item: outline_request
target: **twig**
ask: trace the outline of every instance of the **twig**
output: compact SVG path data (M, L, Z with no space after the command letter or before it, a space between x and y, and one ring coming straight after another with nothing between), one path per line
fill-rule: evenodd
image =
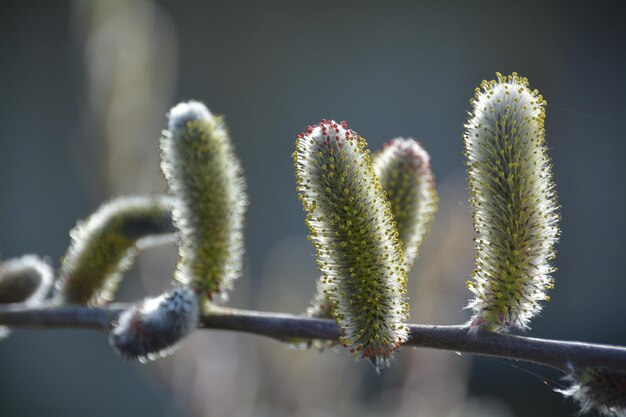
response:
M499 357L532 362L567 371L568 363L578 367L603 367L626 373L626 347L542 339L486 332L470 333L466 326L439 326L410 324L410 338L406 346L430 348L473 354ZM340 330L332 320L316 319L288 314L262 312L217 307L201 318L200 328L245 332L269 337L280 340L303 339L314 339L337 340ZM84 328L108 331L114 323L118 314L127 306L123 304L116 304L108 308L68 307L46 307L38 308L6 307L0 308L0 325L28 328Z

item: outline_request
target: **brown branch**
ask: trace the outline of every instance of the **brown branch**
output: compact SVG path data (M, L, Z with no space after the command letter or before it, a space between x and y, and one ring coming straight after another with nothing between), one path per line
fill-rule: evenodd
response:
M626 372L626 347L541 339L486 332L470 333L466 326L439 326L410 324L410 338L406 345L528 361L566 371L569 364L579 368L586 367L605 367L617 371ZM337 325L332 320L316 319L288 314L261 312L218 307L210 313L201 317L200 328L236 331L265 336L280 340L301 339L314 339L337 340L339 333ZM0 324L12 327L39 328L84 328L108 331L114 323L117 316L127 305L119 304L102 309L75 306L61 307L44 307L40 308L4 307L0 308Z

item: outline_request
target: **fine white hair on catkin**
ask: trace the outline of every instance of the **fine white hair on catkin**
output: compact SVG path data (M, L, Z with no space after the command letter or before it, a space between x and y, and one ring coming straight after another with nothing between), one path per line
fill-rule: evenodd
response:
M137 305L130 307L121 314L116 325L109 335L109 342L117 352L125 358L138 360L142 362L153 360L171 353L180 341L192 331L197 325L199 317L199 310L197 297L191 289L178 287L156 298L149 298Z
M172 224L172 210L176 200L172 197L160 195L136 195L115 198L103 204L87 219L79 221L74 229L70 231L71 243L62 261L59 280L56 285L57 289L54 299L57 304L82 304L102 306L112 301L125 271L131 267L141 243L144 248L152 243L156 244L159 237L172 235L176 231Z
M3 261L0 265L0 304L4 304L19 303L28 306L37 306L48 296L54 280L54 272L51 266L41 258L35 255L23 255L23 256Z
M369 358L377 368L388 363L391 355L407 338L408 305L406 301L406 275L401 248L390 207L372 167L365 140L341 122L322 120L319 125L309 126L305 132L297 137L296 150L293 154L299 195L304 207L311 240L317 253L317 263L322 274L320 291L326 294L333 307L333 314L340 328L340 342L350 350L356 358Z
M474 224L477 235L475 239L475 268L472 281L468 281L467 286L475 296L467 306L475 311L469 325L474 329L481 328L499 332L514 327L526 329L531 318L540 312L542 300L548 301L547 290L553 287L552 274L555 270L550 261L556 256L554 247L559 235L556 194L545 139L544 123L546 102L536 90L530 90L527 79L514 74L507 76L497 75L497 80L482 83L471 103L473 108L465 127L464 139Z
M173 212L174 223L180 231L179 260L175 277L178 282L194 289L202 300L223 301L227 300L227 292L233 288L234 281L242 274L244 250L243 237L244 217L248 202L241 165L236 156L222 117L214 115L201 102L191 101L178 104L169 111L168 130L163 132L161 140L161 167L171 192L179 201Z
M0 264L0 305L5 304L21 305L27 307L36 307L42 304L48 295L53 284L54 280L54 273L53 269L49 264L39 257L35 255L23 255L23 256L6 260ZM8 327L4 326L0 326L0 340L8 336L10 332Z
M384 144L382 148L372 156L372 167L388 200L402 246L402 250L405 262L405 268L408 273L416 261L421 247L430 228L431 223L437 210L438 200L434 179L430 166L430 157L421 145L413 139L397 138ZM306 314L311 317L328 318L333 318L333 306L325 292L326 288L321 277L317 282L315 295ZM315 340L311 344L319 349L326 348L334 343L329 341Z
M382 149L375 153L372 158L373 168L389 201L401 242L407 272L410 271L418 257L420 249L430 229L431 223L437 210L438 199L433 176L430 165L430 157L421 145L413 139L397 138L384 144Z
M558 392L574 400L580 407L580 412L583 413L593 410L595 410L608 417L626 417L626 374L603 368L591 368L577 369L570 364L570 372L563 378L570 386L569 388L556 390Z

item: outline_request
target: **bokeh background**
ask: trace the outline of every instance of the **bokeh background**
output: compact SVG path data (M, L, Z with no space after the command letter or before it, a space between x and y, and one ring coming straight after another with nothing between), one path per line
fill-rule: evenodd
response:
M321 118L344 119L376 149L393 136L416 136L430 152L441 198L440 211L409 285L413 322L451 324L467 320L465 283L472 270L472 231L463 166L461 133L474 88L497 71L522 73L548 100L546 129L563 217L555 287L541 317L534 320L531 336L626 344L623 261L626 244L625 144L626 118L626 30L619 2L412 2L110 1L1 1L0 6L0 249L3 259L27 253L45 254L56 267L69 242L68 231L104 200L122 194L163 192L164 182L158 168L157 142L169 107L190 97L204 101L212 111L225 115L245 170L251 202L248 215L246 273L238 282L230 304L241 307L298 313L306 309L317 275L295 187L291 155L298 132ZM19 331L0 343L0 416L281 416L312 417L341 416L453 417L572 416L577 408L551 390L560 386L559 375L546 368L426 350L403 349L380 377L368 363L357 363L345 352L294 351L274 341L229 332L201 331L186 340L175 355L148 365L126 363L109 348L104 334L88 331ZM167 290L176 257L173 245L144 252L122 285L120 300L133 300Z

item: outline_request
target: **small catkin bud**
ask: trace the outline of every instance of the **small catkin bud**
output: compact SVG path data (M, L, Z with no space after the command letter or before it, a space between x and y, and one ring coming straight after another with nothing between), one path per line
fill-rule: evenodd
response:
M564 379L571 384L570 388L562 390L556 390L565 396L570 397L579 404L582 413L593 410L596 410L607 416L626 417L626 374L601 368L596 368L576 369L572 367L570 373Z
M429 230L438 206L438 199L428 153L413 139L396 138L383 145L382 149L374 154L372 158L373 168L390 203L402 246L407 272L411 269L418 256L421 247Z
M138 251L138 244L149 245L151 239L177 232L172 223L171 213L175 198L162 196L132 196L118 198L104 204L85 221L79 221L77 225L70 233L72 241L67 253L62 260L55 302L59 304L84 304L101 306L110 302L113 298L123 274L131 265Z
M50 290L54 280L54 272L51 266L36 255L25 255L18 258L10 259L5 261L0 264L0 304L18 304L30 307L38 306L44 301ZM0 326L0 340L7 336L9 332L8 328L4 326Z
M0 304L21 303L30 306L35 306L41 303L45 299L49 292L54 279L54 273L52 267L36 255L25 255L21 257L7 260L0 264Z
M222 117L211 114L202 103L192 101L179 104L170 110L168 131L164 131L161 140L161 167L171 191L181 202L174 208L174 223L180 231L179 260L176 273L176 280L193 288L203 301L217 298L224 302L227 297L227 291L232 289L234 281L242 274L244 249L243 244L243 233L244 217L248 202L241 165L235 154Z
M401 247L393 221L391 210L372 167L365 140L347 127L346 123L322 120L318 126L309 126L304 134L298 135L294 157L298 193L306 213L306 222L310 231L310 238L316 250L318 267L322 273L321 283L334 308L334 316L340 328L340 342L350 350L356 358L369 358L377 368L388 363L390 356L407 338L408 305L406 301L406 287L407 281Z
M464 141L468 170L474 226L477 233L475 240L475 268L472 280L466 284L475 297L468 305L475 311L470 324L473 329L483 328L492 331L501 331L513 327L526 329L531 318L541 311L540 301L549 300L545 292L554 286L551 274L555 270L550 262L555 256L554 246L559 236L557 205L550 161L546 149L544 123L546 102L536 90L530 91L527 80L514 73L509 76L498 75L497 81L483 82L472 102L473 109L465 126Z
M197 326L199 315L198 299L192 290L179 287L158 297L146 299L139 305L131 307L120 315L116 326L109 335L109 342L120 355L128 359L136 359L144 363L169 354L175 350L176 344L186 336Z

